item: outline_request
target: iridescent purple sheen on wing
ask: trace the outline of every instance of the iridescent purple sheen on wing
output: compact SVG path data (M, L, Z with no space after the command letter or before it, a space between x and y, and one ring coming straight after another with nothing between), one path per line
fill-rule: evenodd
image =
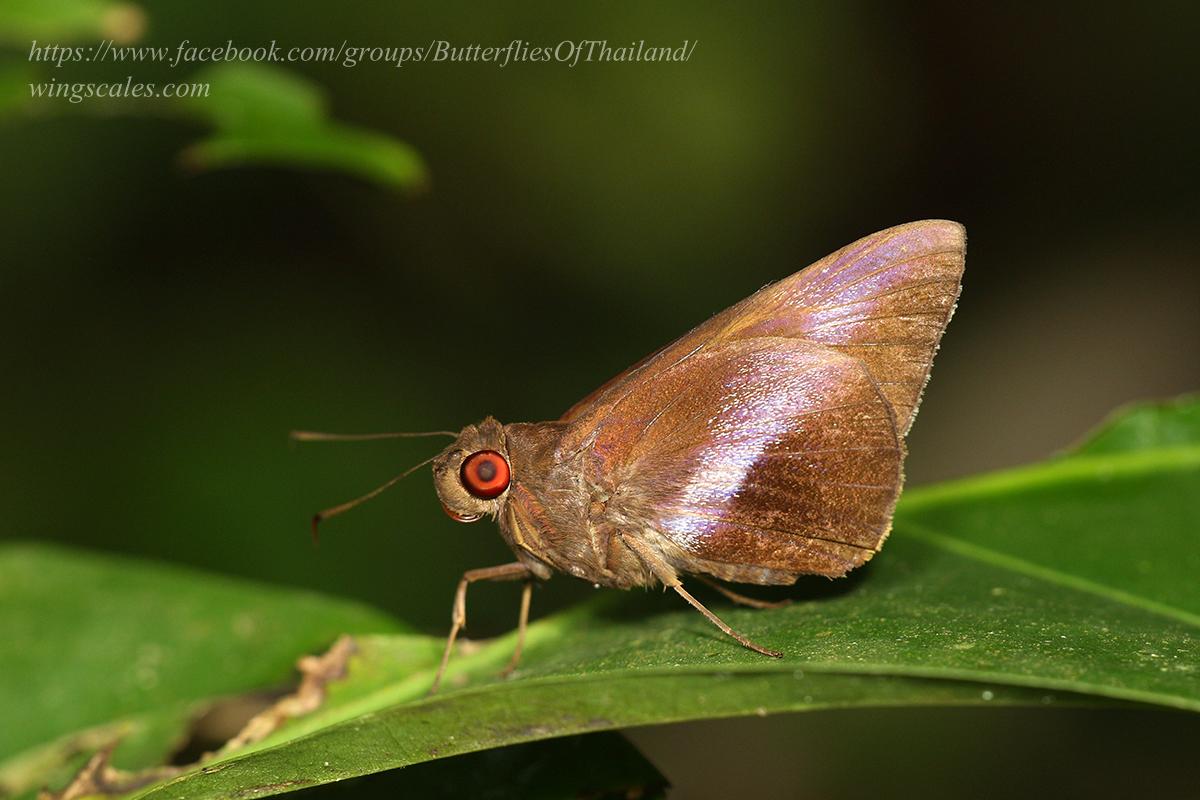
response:
M798 342L758 342L756 348L740 347L717 397L704 390L701 397L718 408L709 418L684 421L670 432L674 445L664 451L679 468L674 482L664 473L663 484L676 486L658 505L657 522L672 540L694 554L713 550L705 543L728 522L768 532L777 539L782 535L834 540L873 548L883 533L898 484L898 446L889 412L862 368L853 360ZM876 487L874 502L861 506L862 486Z
M894 410L901 436L911 427L938 343L958 298L964 262L965 232L961 224L943 220L928 220L901 225L867 236L735 305L615 377L569 410L563 419L576 423L575 432L564 440L564 450L581 446L595 424L605 417L636 380L648 379L716 343L765 336L803 339L824 344L861 359Z
M841 574L867 557L884 537L899 484L900 449L890 412L859 360L804 341L761 338L716 346L637 386L620 401L598 431L594 444L594 475L610 474L614 465L628 465L638 497L650 499L647 523L685 552L716 565L750 563L769 570L796 572L802 556L822 573Z
M966 241L960 224L932 219L900 226L868 236L729 308L613 379L568 411L558 457L584 456L585 479L601 491L598 519L626 530L645 525L688 554L677 568L759 583L785 582L797 574L840 575L868 559L883 542L902 480L903 438L913 421L934 354L958 296Z
M931 221L900 226L869 236L833 254L809 268L760 292L751 300L761 313L736 326L736 336L781 336L801 338L833 347L862 359L894 409L901 434L908 432L937 347L958 296L963 265L964 232L956 222Z
M685 478L672 497L664 500L658 520L664 531L686 549L691 549L714 527L718 519L671 513L678 510L722 511L731 504L754 469L796 427L798 418L819 406L830 384L837 379L836 369L811 359L807 369L796 370L798 360L792 353L774 350L748 352L722 383L714 413L706 419L690 419L677 424L671 436L677 445L670 450L691 468L680 472ZM698 441L687 441L678 434L689 427L708 433Z

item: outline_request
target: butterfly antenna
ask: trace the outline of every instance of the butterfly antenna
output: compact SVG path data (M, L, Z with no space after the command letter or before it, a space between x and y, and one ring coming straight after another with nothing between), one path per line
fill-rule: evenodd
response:
M434 455L410 468L367 493L354 499L326 509L317 513L312 517L311 528L314 545L319 544L318 528L321 522L332 517L346 512L377 496L420 468L432 462L438 455Z
M457 433L449 431L401 432L363 434L341 434L311 431L294 430L289 433L289 438L294 441L306 442L327 441L362 441L386 439L442 436L457 437Z

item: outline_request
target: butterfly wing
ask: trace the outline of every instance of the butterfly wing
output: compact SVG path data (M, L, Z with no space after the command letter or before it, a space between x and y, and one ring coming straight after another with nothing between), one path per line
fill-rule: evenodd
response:
M620 400L592 443L587 478L609 496L608 517L657 532L689 558L693 572L698 558L704 571L730 579L763 583L790 582L797 573L840 575L871 557L885 537L900 486L902 450L892 412L864 365L853 357L800 340L761 338L717 344L636 386Z
M936 349L958 297L965 258L965 231L960 224L940 219L901 225L867 236L710 318L690 332L616 376L571 407L560 419L577 423L576 445L634 382L662 370L718 341L770 335L816 341L861 358L883 389L906 433L914 418Z
M798 273L757 293L742 311L724 325L717 338L748 338L760 336L784 336L819 343L860 359L877 382L895 414L902 437L911 427L935 354L958 297L965 258L965 232L960 224L944 221L924 221L895 227L861 239Z
M869 236L726 310L606 384L569 412L560 450L587 451L588 480L616 498L609 517L656 531L690 563L722 578L763 583L788 582L801 573L840 575L868 559L883 543L902 480L903 436L911 424L936 349L957 297L964 258L964 233L957 223L930 221L901 226Z

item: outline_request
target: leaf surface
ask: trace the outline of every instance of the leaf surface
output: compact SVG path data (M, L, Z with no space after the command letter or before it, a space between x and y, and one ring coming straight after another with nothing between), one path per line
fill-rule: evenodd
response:
M513 635L466 648L453 659L442 695L426 697L440 649L438 638L409 634L361 636L347 679L331 685L327 700L315 713L292 720L261 743L142 793L155 799L268 794L510 744L622 727L692 719L868 705L1088 704L1130 701L1200 711L1200 583L1193 577L1200 573L1200 415L1195 399L1128 410L1074 451L1032 466L906 492L897 513L894 533L880 556L846 580L801 582L789 607L765 612L731 607L712 595L704 598L733 626L786 656L769 660L737 646L669 595L613 592L532 625L521 670L507 682L496 677L514 645ZM65 678L63 693L78 692L78 685Z

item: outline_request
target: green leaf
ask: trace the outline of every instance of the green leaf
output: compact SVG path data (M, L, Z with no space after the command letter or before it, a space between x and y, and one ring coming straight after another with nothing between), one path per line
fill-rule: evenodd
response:
M212 697L281 686L292 679L297 656L326 647L338 634L401 631L402 627L387 616L356 603L149 563L43 545L7 544L0 548L0 701L5 724L0 726L0 787L23 787L75 756L78 750L98 747L117 730L127 736L117 760L135 767L152 764L170 751L199 702ZM92 733L67 736L90 728Z
M1132 701L1200 711L1200 581L1196 532L1200 527L1200 429L1195 399L1129 410L1075 452L1029 467L907 492L891 539L880 557L845 581L803 583L795 592L799 603L774 611L737 610L714 599L709 602L735 628L786 654L778 661L739 648L670 595L615 592L531 626L523 666L512 681L495 676L514 646L513 636L464 648L451 663L442 695L427 697L441 643L435 638L411 635L361 637L346 680L333 684L321 709L289 722L264 741L142 793L156 799L264 795L509 744L627 726L714 717L868 705L1049 705Z
M137 40L145 29L145 16L136 4L108 0L5 0L0 6L0 42L11 42L28 47L36 39L41 44L60 44L87 39L108 38L120 43Z
M1114 415L1073 452L1077 455L1094 455L1130 451L1195 446L1200 440L1200 396L1189 395L1161 403L1140 404L1123 409Z
M1103 426L1097 435L1068 455L1037 466L945 484L908 494L897 515L896 527L907 534L981 564L992 564L1013 574L1036 578L1039 584L1070 588L1093 598L1092 627L1064 618L1089 635L1097 631L1109 602L1115 615L1147 610L1162 622L1145 630L1167 632L1169 620L1179 623L1180 640L1170 637L1148 642L1135 653L1109 653L1126 657L1121 669L1104 669L1100 675L1113 684L1123 673L1133 680L1129 689L1139 691L1160 683L1147 678L1146 669L1168 682L1171 675L1182 678L1184 693L1173 700L1162 694L1147 700L1196 709L1200 701L1195 632L1200 619L1200 549L1196 545L1200 517L1200 402L1194 398L1135 407ZM1074 640L1080 633L1060 633Z
M147 796L208 797L250 788L264 794L280 774L307 785L501 744L604 728L729 715L854 705L1067 702L1126 699L1200 711L1197 622L1200 600L1195 534L1200 520L1200 436L1177 434L1196 413L1195 402L1135 410L1126 416L1142 433L1103 455L1088 450L1032 467L910 492L897 515L896 529L884 554L834 596L810 600L773 612L720 609L730 624L787 655L776 662L734 646L688 610L663 613L664 603L604 601L542 621L531 628L526 660L517 680L501 683L493 677L512 644L511 637L459 658L450 669L450 692L431 698L421 697L432 673L416 673L340 708L334 697L327 708L280 731L254 751L176 780Z
M479 686L426 699L428 673L402 684L410 701L394 704L402 691L381 692L379 711L360 713L374 703L354 705L355 716L334 725L343 715L337 712L295 722L246 755L210 765L147 793L152 798L202 798L227 796L241 791L257 797L277 793L280 776L286 776L289 790L511 744L592 731L695 719L865 706L944 705L1076 705L1086 700L1073 696L991 684L809 672L799 668L788 671L693 670L682 664L674 669L647 669L594 676L576 675L553 680L515 680L508 683L488 682L505 653L489 648Z
M418 189L428 180L424 163L413 148L391 137L335 122L329 119L324 98L315 86L288 72L260 64L221 64L197 73L195 82L208 84L207 94L180 100L181 108L215 128L214 135L189 147L184 154L185 164L202 169L254 164L312 167L343 171L398 189Z

